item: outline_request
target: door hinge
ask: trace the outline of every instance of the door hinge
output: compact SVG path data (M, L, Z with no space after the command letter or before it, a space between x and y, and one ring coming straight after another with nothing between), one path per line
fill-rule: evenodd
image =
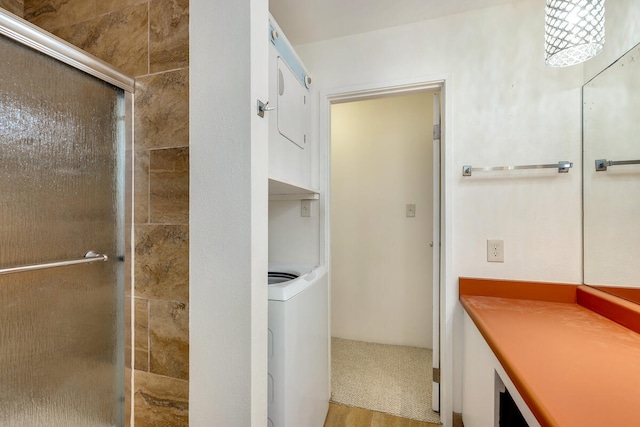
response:
M438 368L433 368L432 374L433 378L433 382L440 384L440 369Z
M438 140L441 139L441 128L440 124L434 124L433 127L433 138L434 140Z

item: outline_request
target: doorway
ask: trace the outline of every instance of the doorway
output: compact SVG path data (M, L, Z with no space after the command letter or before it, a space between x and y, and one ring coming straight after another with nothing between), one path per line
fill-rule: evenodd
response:
M331 321L333 374L332 401L424 421L439 422L439 415L432 410L430 395L437 410L439 401L439 387L432 383L432 367L439 367L439 253L440 165L439 134L434 141L434 123L439 124L439 85L423 85L407 91L390 89L384 93L353 93L330 97L330 145L327 157L330 196L328 213L330 250L327 251L331 267ZM379 397L372 402L368 395Z

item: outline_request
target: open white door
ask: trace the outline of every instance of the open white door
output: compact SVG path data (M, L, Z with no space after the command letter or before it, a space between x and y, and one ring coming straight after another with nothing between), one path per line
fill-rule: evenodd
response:
M440 412L440 246L440 217L441 193L440 188L441 152L440 148L441 134L440 93L435 93L433 97L433 110L434 114L433 121L434 124L433 129L433 240L432 244L433 252L433 352L432 358L433 364L432 399L432 409L437 412Z

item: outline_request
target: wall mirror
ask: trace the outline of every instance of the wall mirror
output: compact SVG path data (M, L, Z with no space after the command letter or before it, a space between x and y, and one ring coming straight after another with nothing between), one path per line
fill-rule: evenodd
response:
M584 283L640 303L640 43L583 86L583 223Z

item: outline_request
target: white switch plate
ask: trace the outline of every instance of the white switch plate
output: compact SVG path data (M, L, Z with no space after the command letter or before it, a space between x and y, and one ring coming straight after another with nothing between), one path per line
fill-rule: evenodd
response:
M416 215L416 205L414 204L407 204L406 207L406 217L415 217Z
M301 217L311 217L311 200L301 200L301 214L300 212Z
M487 262L504 262L504 240L487 240Z

